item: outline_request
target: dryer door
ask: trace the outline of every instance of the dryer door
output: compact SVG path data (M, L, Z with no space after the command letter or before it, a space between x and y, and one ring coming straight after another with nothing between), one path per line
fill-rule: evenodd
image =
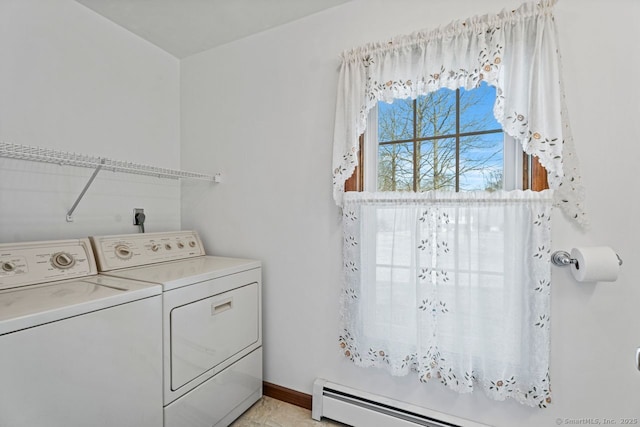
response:
M170 314L171 330L171 390L175 391L190 381L221 363L259 340L259 292L258 283L253 283L242 287L174 308Z

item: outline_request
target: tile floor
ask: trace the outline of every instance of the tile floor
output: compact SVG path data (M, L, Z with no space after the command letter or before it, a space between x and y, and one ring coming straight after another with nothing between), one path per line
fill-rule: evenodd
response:
M305 409L288 403L264 396L234 422L230 427L254 427L258 426L281 427L333 426L334 427L346 427L346 425L328 420L316 421L311 418L311 411Z

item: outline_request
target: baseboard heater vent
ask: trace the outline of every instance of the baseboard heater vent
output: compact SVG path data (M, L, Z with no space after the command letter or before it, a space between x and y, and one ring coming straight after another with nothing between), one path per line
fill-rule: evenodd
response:
M321 379L316 379L313 386L312 419L319 420L324 417L355 427L371 427L375 426L394 427L413 427L417 426L436 427L489 427L489 426L435 411L358 390Z

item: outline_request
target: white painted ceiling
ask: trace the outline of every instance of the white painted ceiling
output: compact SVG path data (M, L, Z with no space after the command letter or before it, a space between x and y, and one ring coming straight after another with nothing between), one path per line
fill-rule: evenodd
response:
M99 14L145 39L178 58L182 58L295 20L343 3L350 0L75 0Z

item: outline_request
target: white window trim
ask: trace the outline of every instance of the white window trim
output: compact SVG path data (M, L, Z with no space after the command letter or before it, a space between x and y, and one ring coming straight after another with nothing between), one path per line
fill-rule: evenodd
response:
M363 190L367 192L374 192L378 191L377 185L378 167L378 147L379 143L378 138L378 110L377 106L369 110L368 123L372 125L366 127L364 135L364 142L363 146L364 152L362 157L364 165L363 176Z

